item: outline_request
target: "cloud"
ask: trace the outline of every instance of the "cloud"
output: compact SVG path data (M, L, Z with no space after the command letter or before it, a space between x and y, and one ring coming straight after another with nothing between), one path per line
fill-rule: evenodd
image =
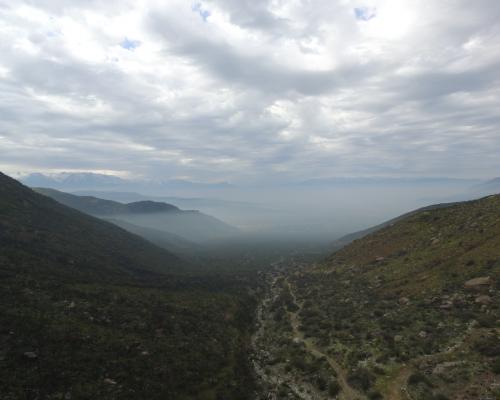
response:
M498 174L500 87L500 6L485 0L474 2L459 0L426 4L416 0L369 0L361 4L350 0L293 2L262 0L150 1L105 2L20 1L0 7L0 168L10 171L115 171L124 174L169 178L182 177L200 181L258 182L263 181L293 181L334 176L489 176Z

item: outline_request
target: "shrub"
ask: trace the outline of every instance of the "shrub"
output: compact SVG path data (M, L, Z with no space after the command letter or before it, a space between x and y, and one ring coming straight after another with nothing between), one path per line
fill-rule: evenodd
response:
M496 357L500 356L500 341L497 337L493 336L486 336L477 339L474 345L475 350L481 354L485 356L492 357Z
M328 391L329 396L333 397L339 394L341 390L341 388L339 384L336 380L332 380L329 384Z
M382 400L383 398L382 394L378 391L373 391L373 390L368 393L368 399L373 400Z
M320 376L318 376L316 380L316 384L319 390L324 391L327 389L327 382L324 377Z
M495 374L499 374L500 376L500 358L496 358L492 363L491 365L491 369Z
M375 380L374 375L366 368L360 367L350 373L347 378L349 383L350 384L355 387L366 391L370 388Z
M432 386L430 382L426 376L419 372L417 372L412 374L411 374L408 380L408 384L411 385L415 386L421 383L425 384L427 386Z

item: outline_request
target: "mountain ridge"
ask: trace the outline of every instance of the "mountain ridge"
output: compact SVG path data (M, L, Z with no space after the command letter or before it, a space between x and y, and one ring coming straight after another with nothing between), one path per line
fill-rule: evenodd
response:
M124 265L129 265L129 270L169 273L179 269L174 267L172 271L167 268L169 261L173 265L182 264L181 260L176 256L110 223L88 215L59 203L52 199L35 192L11 178L0 172L0 202L2 219L0 223L4 240L11 236L17 237L28 245L32 240L47 254L54 253L54 258L60 252L60 257L67 258L74 254L79 254L82 260L89 258L84 254L91 254L96 265L91 266L96 270L97 265L104 269L114 268L123 271L123 267L109 263L113 253L121 253ZM56 242L57 248L49 247ZM77 230L83 230L79 235Z
M102 217L111 217L115 220L121 220L128 223L146 228L167 232L181 237L189 241L202 242L209 240L215 240L237 234L239 230L214 217L207 215L196 210L182 210L173 205L162 202L148 201L133 202L125 204L109 200L105 200L90 196L79 196L55 190L56 189L36 188L38 192L50 197L66 205L95 216Z

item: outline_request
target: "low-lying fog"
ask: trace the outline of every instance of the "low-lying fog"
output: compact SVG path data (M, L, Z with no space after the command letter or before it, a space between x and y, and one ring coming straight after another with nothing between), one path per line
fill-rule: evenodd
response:
M467 199L476 197L471 189L476 184L472 180L437 180L391 181L346 182L334 185L310 183L306 184L275 187L270 186L249 188L231 187L209 192L190 192L188 196L173 197L167 193L145 193L144 187L140 188L140 195L137 193L85 192L96 196L124 202L146 199L165 201L184 209L196 209L215 217L240 229L244 235L265 238L308 240L330 242L345 234L372 226L414 209L436 203Z

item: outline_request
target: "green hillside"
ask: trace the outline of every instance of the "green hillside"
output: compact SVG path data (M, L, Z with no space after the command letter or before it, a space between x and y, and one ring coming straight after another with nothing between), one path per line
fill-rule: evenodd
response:
M251 277L190 276L183 271L184 264L173 255L109 223L80 213L32 191L0 173L0 396L2 400L41 399L193 399L247 398L252 392L253 386L246 358L247 338L254 300L247 293L254 284Z
M499 379L500 367L500 300L498 294L500 284L500 196L491 196L480 200L457 204L443 208L433 208L413 213L342 248L323 262L310 266L303 266L284 275L281 306L291 317L291 324L276 325L283 345L275 350L279 361L297 354L297 343L305 343L304 349L324 355L331 364L338 362L337 376L346 378L343 386L345 399L358 398L347 391L352 389L371 399L500 399ZM297 320L297 333L292 329ZM308 379L316 380L313 373Z

